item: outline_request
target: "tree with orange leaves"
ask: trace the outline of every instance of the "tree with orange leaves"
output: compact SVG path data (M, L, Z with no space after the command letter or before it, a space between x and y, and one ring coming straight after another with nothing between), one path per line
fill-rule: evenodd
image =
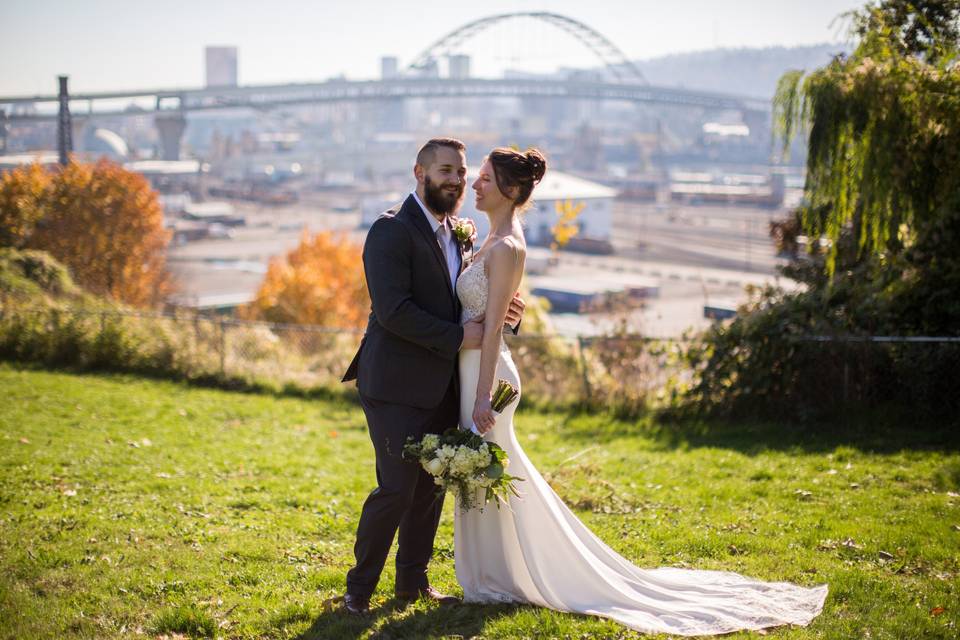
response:
M267 273L254 301L240 312L243 317L273 322L317 325L344 328L361 328L365 326L370 304L362 266L362 248L342 235L329 232L320 232L314 235L304 232L299 245L281 258L274 258L269 265Z
M171 234L163 228L162 210L156 195L142 175L124 169L116 163L102 160L94 164L72 162L54 175L40 202L42 213L25 247L46 251L68 266L75 280L88 291L136 306L153 306L161 303L172 290L172 278L166 267L166 250Z
M171 276L166 268L166 249L170 234L163 228L162 212L156 195L142 176L125 170L117 164L104 160L94 164L72 162L60 171L51 172L36 164L16 169L0 178L0 246L46 251L69 268L75 281L90 292L136 306L151 306L162 302L172 288Z
M51 185L53 176L38 163L32 163L0 176L0 246L20 249L24 247L31 236L38 221L42 218L46 201L46 194Z

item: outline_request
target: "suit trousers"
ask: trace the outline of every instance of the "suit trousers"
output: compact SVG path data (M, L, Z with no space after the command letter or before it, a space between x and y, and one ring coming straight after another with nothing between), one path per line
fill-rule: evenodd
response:
M374 592L394 538L398 533L398 549L396 557L396 591L410 592L427 587L427 566L432 554L434 540L443 506L443 494L438 494L439 488L418 462L403 460L401 454L408 437L420 438L427 433L438 434L457 425L459 417L459 401L455 378L451 377L449 386L439 406L433 409L424 409L374 400L361 394L360 401L366 416L370 436L375 450L377 487L369 495L364 503L358 525L354 550L356 563L347 575L347 593L368 598Z

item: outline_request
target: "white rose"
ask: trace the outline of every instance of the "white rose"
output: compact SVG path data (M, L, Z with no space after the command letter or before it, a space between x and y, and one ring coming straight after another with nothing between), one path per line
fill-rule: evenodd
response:
M431 475L435 476L439 476L443 471L444 466L442 461L438 458L434 458L425 464L425 468Z

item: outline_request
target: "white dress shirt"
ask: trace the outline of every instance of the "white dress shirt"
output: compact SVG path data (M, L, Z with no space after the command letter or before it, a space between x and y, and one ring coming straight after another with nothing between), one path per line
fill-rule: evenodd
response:
M459 274L460 266L460 250L452 231L449 221L446 217L443 223L439 222L433 214L432 215L419 197L416 192L412 192L413 197L419 205L435 236L437 235L437 231L441 224L445 227L446 244L443 248L445 253L447 266L449 272L452 289L456 290L456 281Z

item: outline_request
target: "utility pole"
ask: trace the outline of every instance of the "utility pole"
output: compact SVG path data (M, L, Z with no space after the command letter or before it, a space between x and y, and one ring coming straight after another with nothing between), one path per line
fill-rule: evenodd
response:
M62 167L66 167L69 162L69 154L73 152L72 135L72 126L71 117L69 109L68 76L58 76L59 84L59 107L57 136L58 142L59 162Z

